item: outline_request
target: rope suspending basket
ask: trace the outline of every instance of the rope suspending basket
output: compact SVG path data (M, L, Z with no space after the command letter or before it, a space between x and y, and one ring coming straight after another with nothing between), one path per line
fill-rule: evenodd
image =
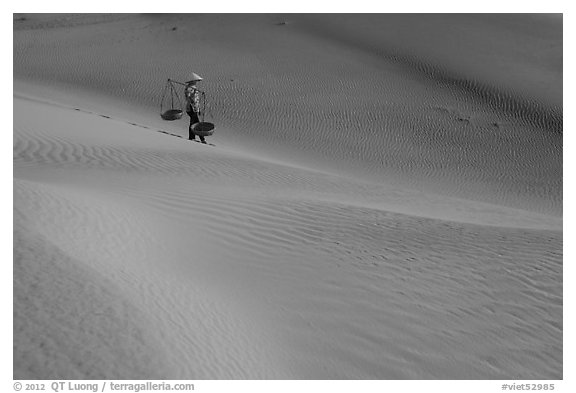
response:
M163 92L160 111L162 119L170 121L181 119L183 115L182 104L174 86L171 80L168 79ZM167 100L167 94L168 90L170 94L170 109L164 110L165 101ZM178 106L175 106L175 97L177 102Z

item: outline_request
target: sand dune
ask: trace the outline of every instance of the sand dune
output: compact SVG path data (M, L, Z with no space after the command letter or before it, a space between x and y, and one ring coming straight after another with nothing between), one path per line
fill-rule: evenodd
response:
M314 379L535 379L562 378L562 102L554 88L562 85L562 70L557 58L558 22L551 17L396 16L254 15L116 16L28 15L14 23L14 378ZM207 79L202 83L210 98L210 117L218 126L213 147L186 141L186 122L164 122L158 117L159 94L166 78L183 79L191 67ZM421 20L423 32L436 31L423 41L405 26ZM525 24L535 22L542 31L537 41L518 41L534 33ZM507 78L504 69L521 64L526 74ZM493 52L478 49L496 36L502 37ZM547 48L549 55L534 59L532 48Z
M211 71L203 86L210 92L213 120L225 129L219 135L233 137L257 150L274 151L270 156L302 161L376 180L391 180L433 191L561 214L562 167L556 158L562 153L561 109L561 31L542 23L542 29L550 32L537 41L530 36L499 34L498 51L490 52L484 47L492 47L495 21L482 25L482 19L475 20L473 30L468 27L471 16L426 18L421 34L406 32L416 21L385 17L346 16L315 19L260 15L138 16L102 24L87 24L80 27L17 31L16 48L21 39L24 50L15 50L15 75L53 86L61 83L115 96L158 112L160 95L165 78L184 79L190 68ZM427 46L413 43L429 30L440 35ZM392 42L405 51L398 55L380 56ZM532 68L532 73L503 73L503 69L518 69L517 62ZM534 58L534 49L551 52L549 58ZM433 51L442 55L443 62L429 54ZM531 195L545 191L547 198ZM501 29L511 24L504 18ZM35 40L40 35L48 35L45 39ZM529 18L523 25L535 23Z

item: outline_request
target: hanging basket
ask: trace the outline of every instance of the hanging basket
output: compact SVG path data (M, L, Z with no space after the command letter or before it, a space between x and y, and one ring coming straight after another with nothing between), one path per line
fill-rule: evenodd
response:
M181 119L183 115L183 111L179 109L170 109L161 114L162 119L170 121Z
M168 79L168 80L165 86L160 104L160 114L162 119L170 121L181 119L183 115L182 104L178 95L176 91L172 80ZM164 110L165 105L165 101L168 101L169 99L170 109ZM169 97L167 97L167 93L169 93Z
M197 123L192 126L192 130L196 135L205 137L213 135L215 126L213 123L207 122L201 122Z

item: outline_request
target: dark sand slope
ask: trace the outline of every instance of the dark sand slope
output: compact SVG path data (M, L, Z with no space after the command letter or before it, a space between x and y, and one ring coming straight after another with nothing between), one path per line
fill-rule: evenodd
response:
M172 16L28 15L14 23L14 378L320 379L562 379L562 25L557 16L423 15L197 15ZM158 116L160 94L166 78L184 79L190 68L203 76L217 130L214 147L184 141L186 122L164 123Z

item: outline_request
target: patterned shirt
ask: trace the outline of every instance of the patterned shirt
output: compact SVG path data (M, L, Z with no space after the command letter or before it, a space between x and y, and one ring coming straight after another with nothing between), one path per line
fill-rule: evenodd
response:
M200 110L200 90L197 89L197 87L192 85L193 86L186 86L185 91L185 97L187 102L186 107L186 111L189 112L194 111L192 112L198 113Z

